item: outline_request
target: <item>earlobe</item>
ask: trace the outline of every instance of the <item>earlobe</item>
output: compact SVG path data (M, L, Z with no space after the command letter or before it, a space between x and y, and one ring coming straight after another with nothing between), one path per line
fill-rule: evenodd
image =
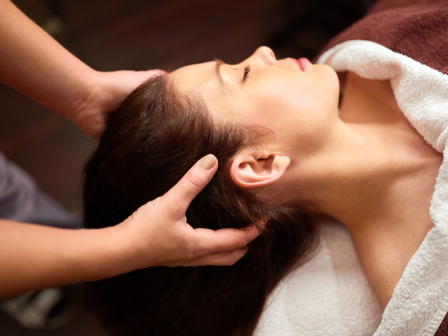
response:
M275 154L268 155L263 157L258 157L253 153L245 152L247 153L240 153L235 157L231 166L230 172L232 180L238 185L244 188L256 188L270 185L278 181L284 174L290 163L290 158L286 156Z

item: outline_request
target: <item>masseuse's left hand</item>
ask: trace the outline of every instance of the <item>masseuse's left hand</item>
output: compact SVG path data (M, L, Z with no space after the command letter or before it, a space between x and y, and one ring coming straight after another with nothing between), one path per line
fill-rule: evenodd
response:
M178 183L163 196L142 206L124 222L115 227L126 252L121 254L133 256L128 262L129 269L136 269L153 266L188 266L211 265L232 265L245 255L246 251L245 246L260 234L254 225L246 229L240 229L226 228L215 231L201 228L194 229L187 223L185 213L191 202L210 181L218 168L218 161L211 153L195 164Z
M70 53L26 16L9 0L0 0L0 82L5 84L21 92L42 105L74 122L87 134L97 139L101 136L104 128L107 113L116 109L135 88L153 76L164 74L163 70L99 72L94 70Z
M99 139L104 130L106 117L108 113L117 109L130 93L142 83L153 77L167 74L162 70L134 71L124 71L104 72L93 72L94 79L90 81L96 84L91 87L91 92L85 95L86 98L70 108L71 112L67 117L81 128L87 134L96 139Z

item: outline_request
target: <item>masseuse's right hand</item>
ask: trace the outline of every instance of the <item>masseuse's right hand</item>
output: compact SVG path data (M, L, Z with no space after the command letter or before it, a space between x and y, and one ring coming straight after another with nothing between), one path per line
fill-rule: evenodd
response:
M155 266L188 266L211 265L232 265L246 254L245 246L260 234L254 226L248 229L240 229L224 228L216 231L202 228L194 229L187 223L185 213L190 203L211 180L217 170L218 162L216 158L210 154L201 159L187 173L172 189L163 196L152 201L139 208L136 212L120 225L122 232L134 241L132 255L132 260L138 265L128 265L134 269Z

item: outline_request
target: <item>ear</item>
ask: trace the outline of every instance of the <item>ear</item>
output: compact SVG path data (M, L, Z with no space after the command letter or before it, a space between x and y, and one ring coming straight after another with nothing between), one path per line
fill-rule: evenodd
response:
M238 185L244 188L253 188L267 186L276 182L283 176L290 163L290 159L289 157L276 154L266 155L261 156L247 151L236 155L230 169L230 174L233 181Z

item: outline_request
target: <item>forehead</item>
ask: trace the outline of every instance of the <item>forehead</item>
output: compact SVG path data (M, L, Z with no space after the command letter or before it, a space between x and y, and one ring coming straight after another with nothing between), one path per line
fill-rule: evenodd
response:
M222 120L226 120L233 116L235 109L235 105L236 99L232 99L230 92L223 87L216 72L216 62L214 61L186 66L178 69L169 74L168 77L174 86L176 90L183 94L202 98L212 116Z
M185 66L174 71L167 76L173 83L177 89L184 93L187 93L198 90L202 93L205 93L210 90L215 88L217 83L218 79L216 75L215 68L216 62L209 62L196 64Z

